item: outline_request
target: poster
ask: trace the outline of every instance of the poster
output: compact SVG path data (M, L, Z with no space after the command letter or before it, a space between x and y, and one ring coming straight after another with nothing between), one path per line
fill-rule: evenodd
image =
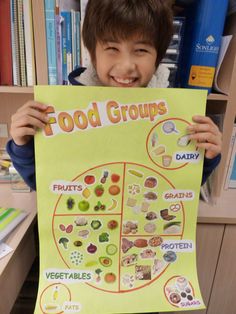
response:
M66 313L97 314L138 313L204 309L197 278L195 242L196 222L204 152L196 149L194 142L189 140L186 129L192 122L192 116L196 114L205 115L206 92L197 90L130 88L85 87L37 86L35 90L35 100L49 104L48 113L50 121L44 130L36 135L36 166L38 209L40 244L40 277L38 295L35 313L53 314Z

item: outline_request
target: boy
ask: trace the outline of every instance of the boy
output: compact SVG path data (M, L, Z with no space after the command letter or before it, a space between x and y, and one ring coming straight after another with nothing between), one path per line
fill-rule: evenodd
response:
M166 0L88 0L83 29L83 37L84 43L90 54L92 63L88 69L81 68L71 73L69 77L71 83L77 85L96 85L118 87L163 87L163 85L156 85L156 78L154 74L169 44L172 33L172 15ZM18 110L12 117L11 132L12 140L7 143L7 150L11 157L15 167L29 186L36 190L35 175L34 145L33 138L38 128L43 128L49 120L45 112L47 105L35 102L30 100ZM205 156L203 176L203 183L220 161L221 143L221 134L216 126L208 117L196 116L192 120L196 123L189 127L190 138L197 141L196 147L205 148ZM159 71L159 82L164 73Z

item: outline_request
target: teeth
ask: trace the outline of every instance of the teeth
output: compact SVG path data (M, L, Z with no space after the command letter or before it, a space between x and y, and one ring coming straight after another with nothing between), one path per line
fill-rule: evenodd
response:
M129 84L133 82L135 80L133 79L124 79L115 77L114 79L119 83L124 84Z

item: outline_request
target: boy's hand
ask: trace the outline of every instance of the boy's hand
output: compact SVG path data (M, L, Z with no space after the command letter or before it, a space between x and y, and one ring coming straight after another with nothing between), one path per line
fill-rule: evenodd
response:
M11 121L11 126L10 133L14 141L18 145L24 145L29 141L31 137L35 135L37 128L43 129L46 124L49 120L45 112L48 106L44 104L37 102L33 101L29 101L18 109L16 113L12 116Z
M192 140L196 140L196 146L200 148L204 148L205 150L205 157L211 159L215 158L220 152L221 154L222 144L222 135L215 123L208 117L202 116L195 116L191 119L197 124L190 125L187 129L190 133L190 139Z

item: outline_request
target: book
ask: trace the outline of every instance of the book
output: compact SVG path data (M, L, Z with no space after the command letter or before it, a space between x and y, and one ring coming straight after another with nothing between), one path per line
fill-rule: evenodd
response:
M60 14L60 10L59 6L56 5L55 10L55 24L56 42L56 52L57 60L56 58L57 64L57 81L59 85L61 85L63 84L62 67L62 43L61 32L61 28L62 18Z
M236 188L236 123L234 123L234 124L231 137L229 152L228 163L226 166L227 170L226 181L225 179L225 184L224 188L226 189L231 188Z
M2 241L8 235L9 235L16 226L25 219L28 214L28 213L22 210L14 208L10 208L0 207L0 241Z
M57 63L56 44L56 40L55 19L55 1L53 0L46 0L44 1L45 9L45 20L46 36L47 50L48 72L48 81L49 85L56 85L57 83Z
M72 42L72 66L73 70L79 67L80 63L80 12L76 11L72 9L71 12L71 18Z
M0 242L0 259L2 258L13 251L13 249L9 246L6 244L2 242L1 244Z
M17 59L16 52L16 46L15 39L16 41L14 30L15 17L14 4L14 0L10 0L11 6L11 43L12 61L12 69L13 81L13 85L18 85L17 82L17 62L16 57Z
M232 71L234 63L234 59L236 52L236 36L234 35L228 35L222 37L221 45L218 62L217 64L216 71L214 79L214 84L213 86L215 91L228 95L229 93Z
M81 37L81 42L80 40L81 48L81 65L84 67L88 67L88 66L91 62L90 60L90 56L88 51L84 45L83 43L82 36ZM80 3L80 9L81 21L80 28L82 32L83 23L85 14L86 7L88 2L88 0L81 0Z
M20 74L21 86L27 86L26 64L26 60L25 43L24 20L23 7L23 0L17 0L17 12L18 32L19 47L20 67Z
M207 180L200 188L200 200L201 198L204 202L208 203L211 203L212 201L212 191L211 187L212 181L212 175L210 175L210 176Z
M184 52L181 67L181 86L187 88L207 89L209 93L211 91L216 67L217 63L220 46L228 4L228 0L199 0L190 5L186 17L186 29L184 41ZM213 23L212 20L217 21L217 23Z
M11 178L10 174L9 169L12 163L11 162L10 157L5 148L0 148L0 184L3 183L10 183Z
M13 18L12 22L12 26L14 30L14 40L12 48L15 52L15 58L14 62L15 62L16 78L14 78L14 81L16 81L16 85L19 86L21 86L21 82L20 63L20 52L19 37L19 33L18 28L19 30L18 20L18 16L17 12L18 12L17 4L17 0L12 0L12 18Z
M63 11L70 11L72 9L76 11L80 10L80 1L76 0L56 0L59 2L60 10Z
M228 185L228 188L236 188L236 142L235 140L234 145L231 157L231 161L229 167Z
M10 156L7 152L5 148L0 148L0 159L6 160L10 160Z
M14 192L30 192L31 190L30 188L25 182L21 176L14 167L15 166L10 166L9 169L10 178L11 182L11 190Z
M23 0L23 10L24 28L25 48L27 52L25 55L26 63L26 68L27 86L31 86L35 85L35 80L36 82L35 75L35 68L34 47L34 35L33 31L32 10L32 4L31 0Z
M75 50L76 58L76 63L74 67L74 68L78 68L81 64L81 37L80 20L80 13L79 11L75 11L75 38L76 46Z
M12 58L11 35L11 1L9 0L1 0L0 3L0 85L13 85L13 78L12 71L13 73L12 64Z
M62 36L62 67L63 85L67 85L68 83L68 75L72 70L72 39L71 18L71 12L69 11L61 11L62 23L61 22L62 28L61 32Z

